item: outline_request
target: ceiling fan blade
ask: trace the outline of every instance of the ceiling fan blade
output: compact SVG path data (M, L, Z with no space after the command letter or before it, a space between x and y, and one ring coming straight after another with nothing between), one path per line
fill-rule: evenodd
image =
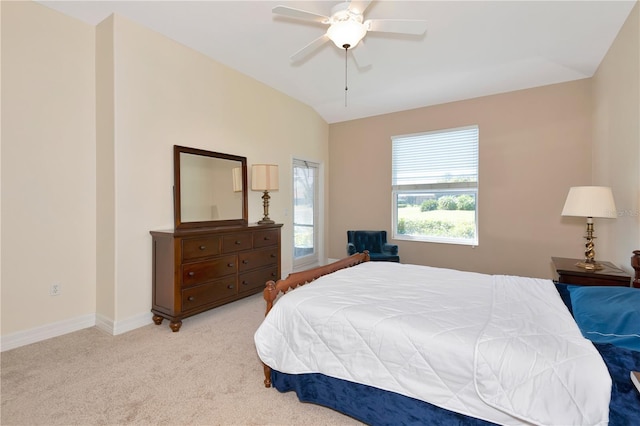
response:
M371 57L368 49L363 40L356 46L356 47L350 50L357 65L361 69L368 67L372 64Z
M272 13L288 17L305 20L318 22L323 23L328 23L329 17L302 10L289 7L285 6L277 6L272 9Z
M415 35L421 35L425 33L427 29L427 22L423 20L413 20L391 19L374 19L365 21L368 31L375 32L384 32Z
M329 40L329 37L325 34L313 40L313 41L292 55L289 59L293 62L296 62L302 60Z
M364 12L370 4L372 0L352 0L349 5L348 9L354 12L359 14L363 14Z

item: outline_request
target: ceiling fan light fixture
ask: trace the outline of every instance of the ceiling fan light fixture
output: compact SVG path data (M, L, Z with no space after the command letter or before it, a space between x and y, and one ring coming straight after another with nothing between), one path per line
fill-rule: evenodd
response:
M364 37L367 31L366 26L362 23L352 19L335 22L329 27L326 34L334 43L337 47L341 49L345 48L350 49L355 47Z

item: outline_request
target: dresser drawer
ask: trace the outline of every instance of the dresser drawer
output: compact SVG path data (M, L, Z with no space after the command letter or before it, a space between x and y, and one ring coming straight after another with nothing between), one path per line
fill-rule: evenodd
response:
M277 246L273 248L270 248L251 251L253 252L242 253L238 255L239 261L239 270L240 272L252 269L273 265L277 265L278 261L278 256L279 250Z
M221 237L217 236L203 238L185 239L182 240L182 257L184 261L218 255L221 253L220 244Z
M243 250L251 249L253 244L252 233L247 232L233 235L226 235L222 237L222 253L230 253Z
M237 293L236 280L235 275L224 279L209 283L200 285L182 290L182 310L186 311L221 300L235 296Z
M189 286L213 280L213 279L237 273L237 259L235 255L225 256L211 260L200 262L186 264L182 265L182 286Z
M254 232L254 242L253 247L258 248L270 246L274 246L278 244L279 230L266 230L262 231L258 231Z
M277 278L278 267L271 267L273 268L268 268L241 274L239 277L238 288L239 293L254 291L257 289L264 289L266 282L271 280L275 281Z

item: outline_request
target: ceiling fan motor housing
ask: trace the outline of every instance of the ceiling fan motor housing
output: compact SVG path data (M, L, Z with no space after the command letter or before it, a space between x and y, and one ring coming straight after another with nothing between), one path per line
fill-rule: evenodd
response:
M334 22L346 20L351 19L355 19L360 21L358 22L363 22L363 15L361 12L352 10L349 7L351 2L344 2L336 5L331 9L331 21Z

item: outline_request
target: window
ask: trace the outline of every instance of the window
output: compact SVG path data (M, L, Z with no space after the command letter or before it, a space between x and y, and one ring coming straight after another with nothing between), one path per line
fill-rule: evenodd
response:
M319 257L318 240L319 228L318 224L319 210L319 164L303 160L293 159L293 205L294 249L293 264L294 270L304 269L317 264Z
M457 128L417 134L392 137L392 158L393 238L400 239L459 244L478 245L477 218L478 192L478 126Z

